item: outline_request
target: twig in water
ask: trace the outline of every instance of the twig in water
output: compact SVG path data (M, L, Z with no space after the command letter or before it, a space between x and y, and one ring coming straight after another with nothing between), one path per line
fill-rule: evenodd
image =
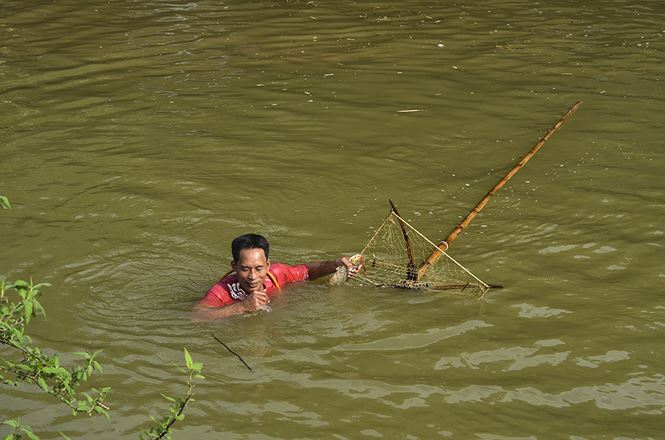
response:
M213 334L212 333L213 338L217 341L232 354L236 356L246 367L249 371L254 372L252 368L245 362L243 358L232 350L222 341Z

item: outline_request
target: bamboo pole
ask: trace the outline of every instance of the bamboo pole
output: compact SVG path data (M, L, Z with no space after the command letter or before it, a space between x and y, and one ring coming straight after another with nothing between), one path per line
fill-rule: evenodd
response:
M391 206L391 211L397 215L403 236L406 246L407 254L409 259L409 263L407 269L407 280L415 281L417 279L417 275L415 263L413 253L413 246L409 236L407 230L394 202L389 198L389 202Z
M545 134L533 148L525 155L520 160L481 200L470 212L449 234L445 240L439 243L436 250L425 259L418 268L417 279L420 280L431 266L440 258L443 253L484 207L489 201L491 197L507 183L531 158L545 143L552 135L556 133L563 124L568 120L581 104L581 101L577 101Z

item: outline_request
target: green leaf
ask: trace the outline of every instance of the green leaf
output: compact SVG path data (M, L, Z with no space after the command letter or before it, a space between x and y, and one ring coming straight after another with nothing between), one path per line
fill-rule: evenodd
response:
M40 438L36 435L28 428L25 428L21 431L31 440L40 440Z
M61 378L65 378L69 379L70 377L70 373L65 368L57 366L58 367L44 367L42 370L43 373L48 374L55 375ZM57 359L58 361L57 356L54 360L56 365L58 364Z
M188 369L192 369L193 361L191 356L186 348L184 348L184 352L186 365Z
M31 285L28 290L28 295L27 293L26 299L30 300L32 301L38 294L39 293L37 289L36 291Z
M165 399L171 402L175 403L176 401L176 399L174 398L161 393L159 394Z
M34 306L35 312L39 312L40 313L46 318L46 314L44 309L40 302L36 299L33 299Z
M37 382L38 385L42 390L47 391L48 391L48 386L46 382L42 377L38 377Z
M24 304L24 318L27 325L29 323L32 316L33 308L33 302L31 301L26 301Z
M0 196L0 206L5 209L10 209L11 207L11 205L9 199L5 196Z
M20 421L17 417L17 419L6 420L2 422L3 424L16 428L20 426Z

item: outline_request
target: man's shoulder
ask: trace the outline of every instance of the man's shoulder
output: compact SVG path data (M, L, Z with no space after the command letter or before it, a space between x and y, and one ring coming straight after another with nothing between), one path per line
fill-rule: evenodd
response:
M303 281L308 279L308 267L306 264L290 265L284 263L276 262L270 264L270 272L282 282L290 282Z
M211 307L221 307L233 303L232 291L233 281L228 275L220 280L211 287L203 298L199 301L199 305Z
M271 262L269 270L275 274L282 272L289 272L295 270L300 270L307 267L307 264L302 264L290 265L285 263L279 262Z
M290 265L280 262L272 262L271 261L269 270L273 272L273 273L281 271L288 270L290 267Z
M226 273L217 283L218 284L225 284L234 283L238 281L236 273L231 271L231 272Z

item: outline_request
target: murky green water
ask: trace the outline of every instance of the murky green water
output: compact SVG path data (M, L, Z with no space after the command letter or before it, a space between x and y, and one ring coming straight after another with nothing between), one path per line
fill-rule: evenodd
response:
M62 405L30 388L2 389L1 418L20 417L44 438L110 438L132 437L148 417L167 408L159 393L178 394L185 389L173 363L181 364L184 345L205 365L206 377L174 438L324 438L633 439L662 438L665 404L663 224L665 151L663 140L665 10L660 2L495 2L481 6L472 2L156 2L4 1L0 11L0 122L2 170L0 193L10 196L14 209L0 213L3 249L0 270L11 279L31 277L54 284L42 298L49 317L31 325L35 341L52 350L101 350L105 374L94 384L111 386L112 419L72 417ZM230 239L247 231L262 232L272 241L274 259L293 263L358 251L388 211L387 197L396 200L403 215L434 240L441 239L492 185L577 99L585 102L579 111L491 203L451 248L451 253L485 281L506 285L480 302L454 295L306 284L289 290L267 314L199 325L190 319L192 305L228 267ZM212 332L236 350L256 371L252 374L211 337Z

